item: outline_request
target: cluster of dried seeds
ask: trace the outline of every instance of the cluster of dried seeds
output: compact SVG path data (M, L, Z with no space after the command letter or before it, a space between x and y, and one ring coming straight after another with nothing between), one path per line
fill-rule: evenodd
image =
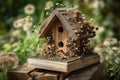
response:
M98 28L95 29L93 25L92 27L90 21L91 23L92 19L89 21L86 20L85 15L78 11L79 10L73 9L69 9L71 10L59 10L59 14L60 12L61 14L66 20L69 24L78 38L77 39L77 40L70 38L68 38L66 46L67 46L68 50L68 52L64 54L66 55L62 57L65 57L63 58L75 57L79 57L93 53L91 48L90 47L90 39L94 37L96 35L95 30L98 30ZM50 34L46 37L47 41L48 42L46 48L43 50L43 54L50 54L46 57L49 58L53 58L54 55L55 57L58 52L59 54L59 51L57 52L55 44L55 41L53 39L52 33Z

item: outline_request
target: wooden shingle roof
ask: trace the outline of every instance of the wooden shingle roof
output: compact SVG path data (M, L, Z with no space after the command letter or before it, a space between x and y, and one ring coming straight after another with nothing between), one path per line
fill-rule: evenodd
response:
M55 9L49 17L42 23L41 28L39 32L38 37L41 38L45 37L47 34L48 29L50 29L49 27L50 23L51 25L53 21L54 22L55 19L58 18L61 22L65 28L71 36L71 38L76 40L78 38L74 31L74 26L80 25L78 21L77 23L77 20L75 18L74 13L77 12L77 9L71 8L59 8Z

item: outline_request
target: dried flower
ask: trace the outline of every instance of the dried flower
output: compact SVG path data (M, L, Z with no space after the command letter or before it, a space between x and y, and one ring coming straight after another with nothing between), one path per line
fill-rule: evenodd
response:
M15 53L11 52L8 52L8 53L0 55L0 65L9 64L7 65L13 66L15 63L17 58L16 57Z
M103 51L107 49L107 46L106 46L102 44L101 44L97 46L96 46L94 50L95 52L99 52Z
M31 27L33 24L33 18L29 16L28 16L24 18L24 22L23 29L24 31L29 32Z
M115 38L108 38L102 43L107 46L113 45L116 45L117 43L117 39Z
M34 14L35 10L35 6L31 4L29 4L24 7L24 12L29 15Z
M52 1L48 1L45 6L45 10L48 10L53 7L53 2Z

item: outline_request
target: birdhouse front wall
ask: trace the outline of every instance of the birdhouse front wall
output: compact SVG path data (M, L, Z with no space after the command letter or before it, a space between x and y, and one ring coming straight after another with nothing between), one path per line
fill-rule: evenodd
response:
M52 30L53 34L53 38L55 42L56 48L56 50L63 50L64 53L68 52L67 51L67 47L66 46L67 40L69 36L68 32L67 31L63 25L58 18L53 25Z

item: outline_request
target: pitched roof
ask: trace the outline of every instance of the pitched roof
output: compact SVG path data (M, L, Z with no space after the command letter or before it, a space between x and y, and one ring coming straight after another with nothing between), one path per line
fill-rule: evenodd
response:
M77 25L78 25L78 23L74 18L74 14L73 14L76 10L77 12L77 9L71 8L59 8L55 9L49 17L42 23L41 28L39 32L38 37L41 37L39 38L44 37L45 37L46 33L47 33L47 29L51 29L48 27L51 23L52 22L53 22L55 18L58 18L64 26L68 32L71 36L72 39L77 39L78 38L73 29L75 29L73 27ZM72 24L71 22L72 20L74 22ZM65 14L69 14L69 16L67 15ZM69 19L71 19L71 21L70 21ZM72 17L70 18L68 17Z

